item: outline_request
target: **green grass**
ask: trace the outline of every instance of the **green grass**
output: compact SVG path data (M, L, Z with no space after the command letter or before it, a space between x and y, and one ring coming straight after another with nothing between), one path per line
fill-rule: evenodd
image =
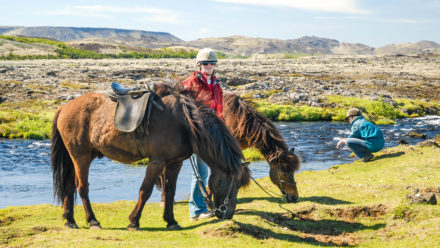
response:
M263 160L265 159L263 155L260 152L260 151L255 148L248 148L242 151L246 161L256 161Z
M30 100L21 102L9 103L3 102L0 106L0 137L9 138L41 139L47 139L50 137L51 133L52 120L56 109L60 102L59 100L48 101Z
M0 60L12 60L35 59L90 59L123 58L141 59L146 58L195 58L197 54L197 51L193 50L162 48L158 49L150 49L144 52L128 51L118 54L102 54L87 50L71 47L62 42L47 39L39 38L20 37L0 35L0 39L9 40L25 44L46 44L57 48L56 53L58 55L27 55L21 56L13 54L12 53L6 56L0 56Z
M129 215L135 204L131 201L122 201L106 204L92 204L96 215L104 230L88 230L82 205L75 206L75 215L80 230L67 230L63 228L62 210L61 206L45 205L0 208L0 246L65 247L229 247L334 247L342 245L360 247L437 247L440 242L440 205L411 204L405 195L412 193L415 188L423 189L439 187L440 177L440 160L438 148L425 148L409 146L400 146L377 153L373 162L365 163L357 161L352 164L339 165L323 171L305 171L295 176L301 198L299 203L284 203L280 209L276 199L270 198L253 183L248 188L239 190L237 212L232 220L220 221L214 218L196 222L189 221L187 200L175 203L175 218L184 229L180 231L166 231L166 224L162 219L163 210L158 203L147 203L140 221L141 231L133 232L126 230ZM279 191L267 178L257 179L262 186L274 191Z
M250 92L243 97L250 101L253 106L260 112L270 119L276 121L313 121L320 120L343 121L349 108L356 107L362 110L364 116L369 120L377 124L396 124L395 120L400 118L425 116L430 108L431 112L435 108L440 115L440 101L435 101L427 102L419 100L396 99L397 106L395 107L381 100L371 100L363 98L336 96L326 96L328 103L331 107L313 107L304 105L282 104L273 104L268 102L267 99L253 99Z

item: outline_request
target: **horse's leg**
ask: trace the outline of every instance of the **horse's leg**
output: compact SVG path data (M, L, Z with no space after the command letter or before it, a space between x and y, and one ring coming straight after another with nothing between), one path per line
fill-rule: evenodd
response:
M147 167L145 176L139 192L138 200L136 205L129 217L130 223L128 227L129 230L139 230L139 220L141 216L144 205L151 195L154 185L159 175L163 172L163 168L165 167L165 161L161 160L155 160L151 159Z
M65 184L66 195L64 198L63 202L64 210L63 216L67 221L65 225L68 228L78 228L78 226L75 221L74 218L74 195L76 190L75 181L75 175L74 170L71 170L68 176L67 177L66 186Z
M161 200L160 204L162 208L163 207L165 206L165 179L166 181L165 177L165 173L162 173L159 177L159 179L161 187Z
M176 188L176 184L178 175L182 166L182 161L174 164L168 165L165 169L164 186L163 190L165 197L165 205L163 218L167 223L167 228L170 230L180 230L182 229L178 224L174 218L173 207L174 203L174 199Z
M91 206L88 193L89 193L89 187L88 178L90 165L92 161L92 156L83 155L82 156L73 158L72 155L72 160L75 165L75 170L77 178L77 189L80 196L82 200L85 211L86 219L91 229L101 229L100 223L97 221Z

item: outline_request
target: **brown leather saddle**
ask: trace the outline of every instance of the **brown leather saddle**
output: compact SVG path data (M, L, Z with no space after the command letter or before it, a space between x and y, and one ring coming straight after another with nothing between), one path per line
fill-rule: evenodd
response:
M151 111L153 106L162 111L164 108L161 104L160 98L155 93L149 89L132 88L132 89L123 87L117 83L112 83L111 85L113 92L107 95L114 101L117 101L117 105L114 117L114 124L117 129L123 132L133 132L138 128L143 129L138 131L145 132L148 136L149 132L148 127ZM145 118L145 125L140 125Z

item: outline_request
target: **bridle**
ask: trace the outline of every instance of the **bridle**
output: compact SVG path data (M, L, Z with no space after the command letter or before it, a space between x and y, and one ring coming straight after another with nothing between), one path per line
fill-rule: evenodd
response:
M206 190L206 188L200 175L200 173L196 165L195 166L194 158L190 156L190 161L194 174L196 177L198 186L208 205L211 210L215 212L219 211L222 215L222 219L226 219L225 218L228 208L228 204L232 197L231 192L234 184L234 180L232 179L226 196L222 204L217 208L214 205Z
M291 183L281 179L281 168L278 168L278 172L277 174L279 181L280 185L280 189L285 199L287 197L287 193L284 185L290 185L294 187L296 187L296 182ZM270 163L274 161L275 159L279 158L279 156L275 156L268 161Z

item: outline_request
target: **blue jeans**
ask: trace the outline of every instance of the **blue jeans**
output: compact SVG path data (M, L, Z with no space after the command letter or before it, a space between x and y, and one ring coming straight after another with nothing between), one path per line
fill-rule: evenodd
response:
M189 205L190 217L194 217L200 214L208 211L207 206L205 202L205 199L197 183L197 179L193 171L192 175L191 190L189 200ZM192 157L194 159L196 167L198 168L201 177L206 187L208 179L209 173L209 168L205 162L200 158L197 155L193 154Z
M371 154L371 151L367 148L366 143L365 141L360 139L354 138L347 138L346 141L346 145L355 153L357 157L362 158L364 158L367 154Z

